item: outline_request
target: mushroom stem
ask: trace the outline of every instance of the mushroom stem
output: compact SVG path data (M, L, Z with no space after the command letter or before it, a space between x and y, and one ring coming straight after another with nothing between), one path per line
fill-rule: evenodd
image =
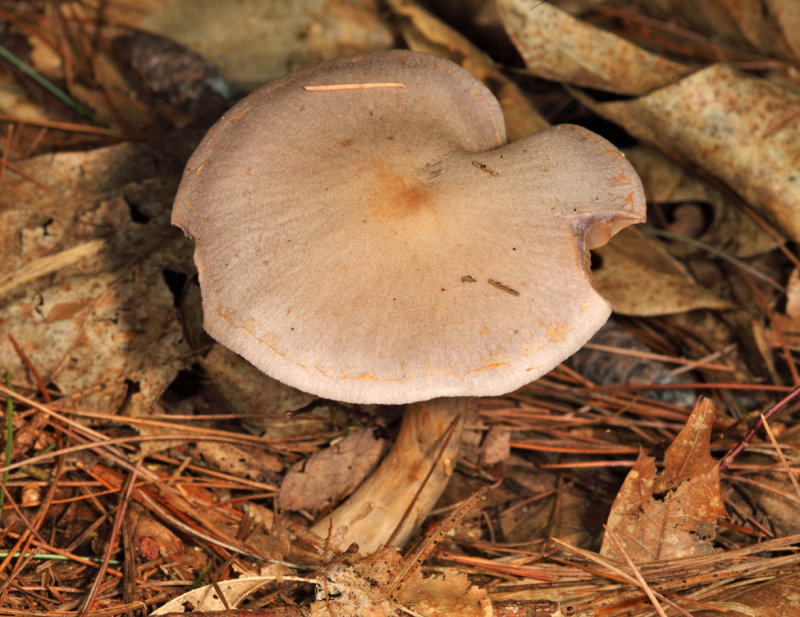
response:
M344 550L353 543L357 544L361 555L371 554L391 541L391 545L402 546L431 510L441 495L455 467L467 410L478 402L475 398L458 397L435 399L408 405L395 443L378 468L356 491L348 500L314 525L311 530L320 537L327 537L330 529L334 530L329 540L333 548ZM448 439L443 450L442 445L444 439ZM408 516L403 517L411 505ZM434 470L429 473L435 460ZM452 431L447 438L448 429Z

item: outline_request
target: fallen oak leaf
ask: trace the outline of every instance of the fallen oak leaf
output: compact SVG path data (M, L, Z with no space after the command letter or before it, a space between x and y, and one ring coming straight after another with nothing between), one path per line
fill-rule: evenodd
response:
M719 480L718 466L710 454L710 438L714 416L714 407L708 399L700 397L686 425L666 451L664 471L657 475L654 458L641 452L614 501L607 523L633 561L643 563L707 553L713 550L710 541L714 537L717 517L725 515ZM619 552L607 536L603 542L600 553L606 557L618 558Z

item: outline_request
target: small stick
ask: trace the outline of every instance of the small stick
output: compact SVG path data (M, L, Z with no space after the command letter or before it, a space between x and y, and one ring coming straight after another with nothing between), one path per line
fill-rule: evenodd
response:
M767 420L788 404L791 400L800 395L800 386L793 389L788 395L779 401L763 414L737 446L732 449L721 461L719 465L719 472L725 471L733 461L745 448L761 427L763 422Z
M518 291L506 285L499 281L492 279L487 279L487 282L494 287L501 290L514 296L519 296L520 294Z
M123 525L126 511L130 503L137 475L144 459L140 457L126 480L125 485L122 489L111 532L106 544L102 563L90 589L84 600L83 605L79 613L80 617L85 617L90 611L104 579L113 554L117 547L117 541Z

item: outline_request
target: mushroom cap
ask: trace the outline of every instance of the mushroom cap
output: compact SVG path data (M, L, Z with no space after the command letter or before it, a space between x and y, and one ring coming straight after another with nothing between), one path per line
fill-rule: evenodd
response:
M284 76L252 93L227 112L207 134L187 165L174 205L172 221L194 239L207 332L266 373L294 387L330 399L358 403L398 404L446 396L501 395L536 379L580 348L607 319L611 307L591 286L587 249L602 243L623 226L644 220L644 197L640 179L622 154L606 140L580 127L561 124L505 146L504 120L498 102L484 85L452 62L424 54L395 50L334 61ZM305 86L367 84L379 86L308 91Z

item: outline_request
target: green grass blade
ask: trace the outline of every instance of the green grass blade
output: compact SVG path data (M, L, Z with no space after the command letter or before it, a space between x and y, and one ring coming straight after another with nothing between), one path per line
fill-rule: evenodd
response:
M78 101L62 90L23 61L2 45L0 45L0 56L33 80L65 104L78 113L88 119L94 124L98 126L105 126L97 121L96 121L91 111L81 105Z

